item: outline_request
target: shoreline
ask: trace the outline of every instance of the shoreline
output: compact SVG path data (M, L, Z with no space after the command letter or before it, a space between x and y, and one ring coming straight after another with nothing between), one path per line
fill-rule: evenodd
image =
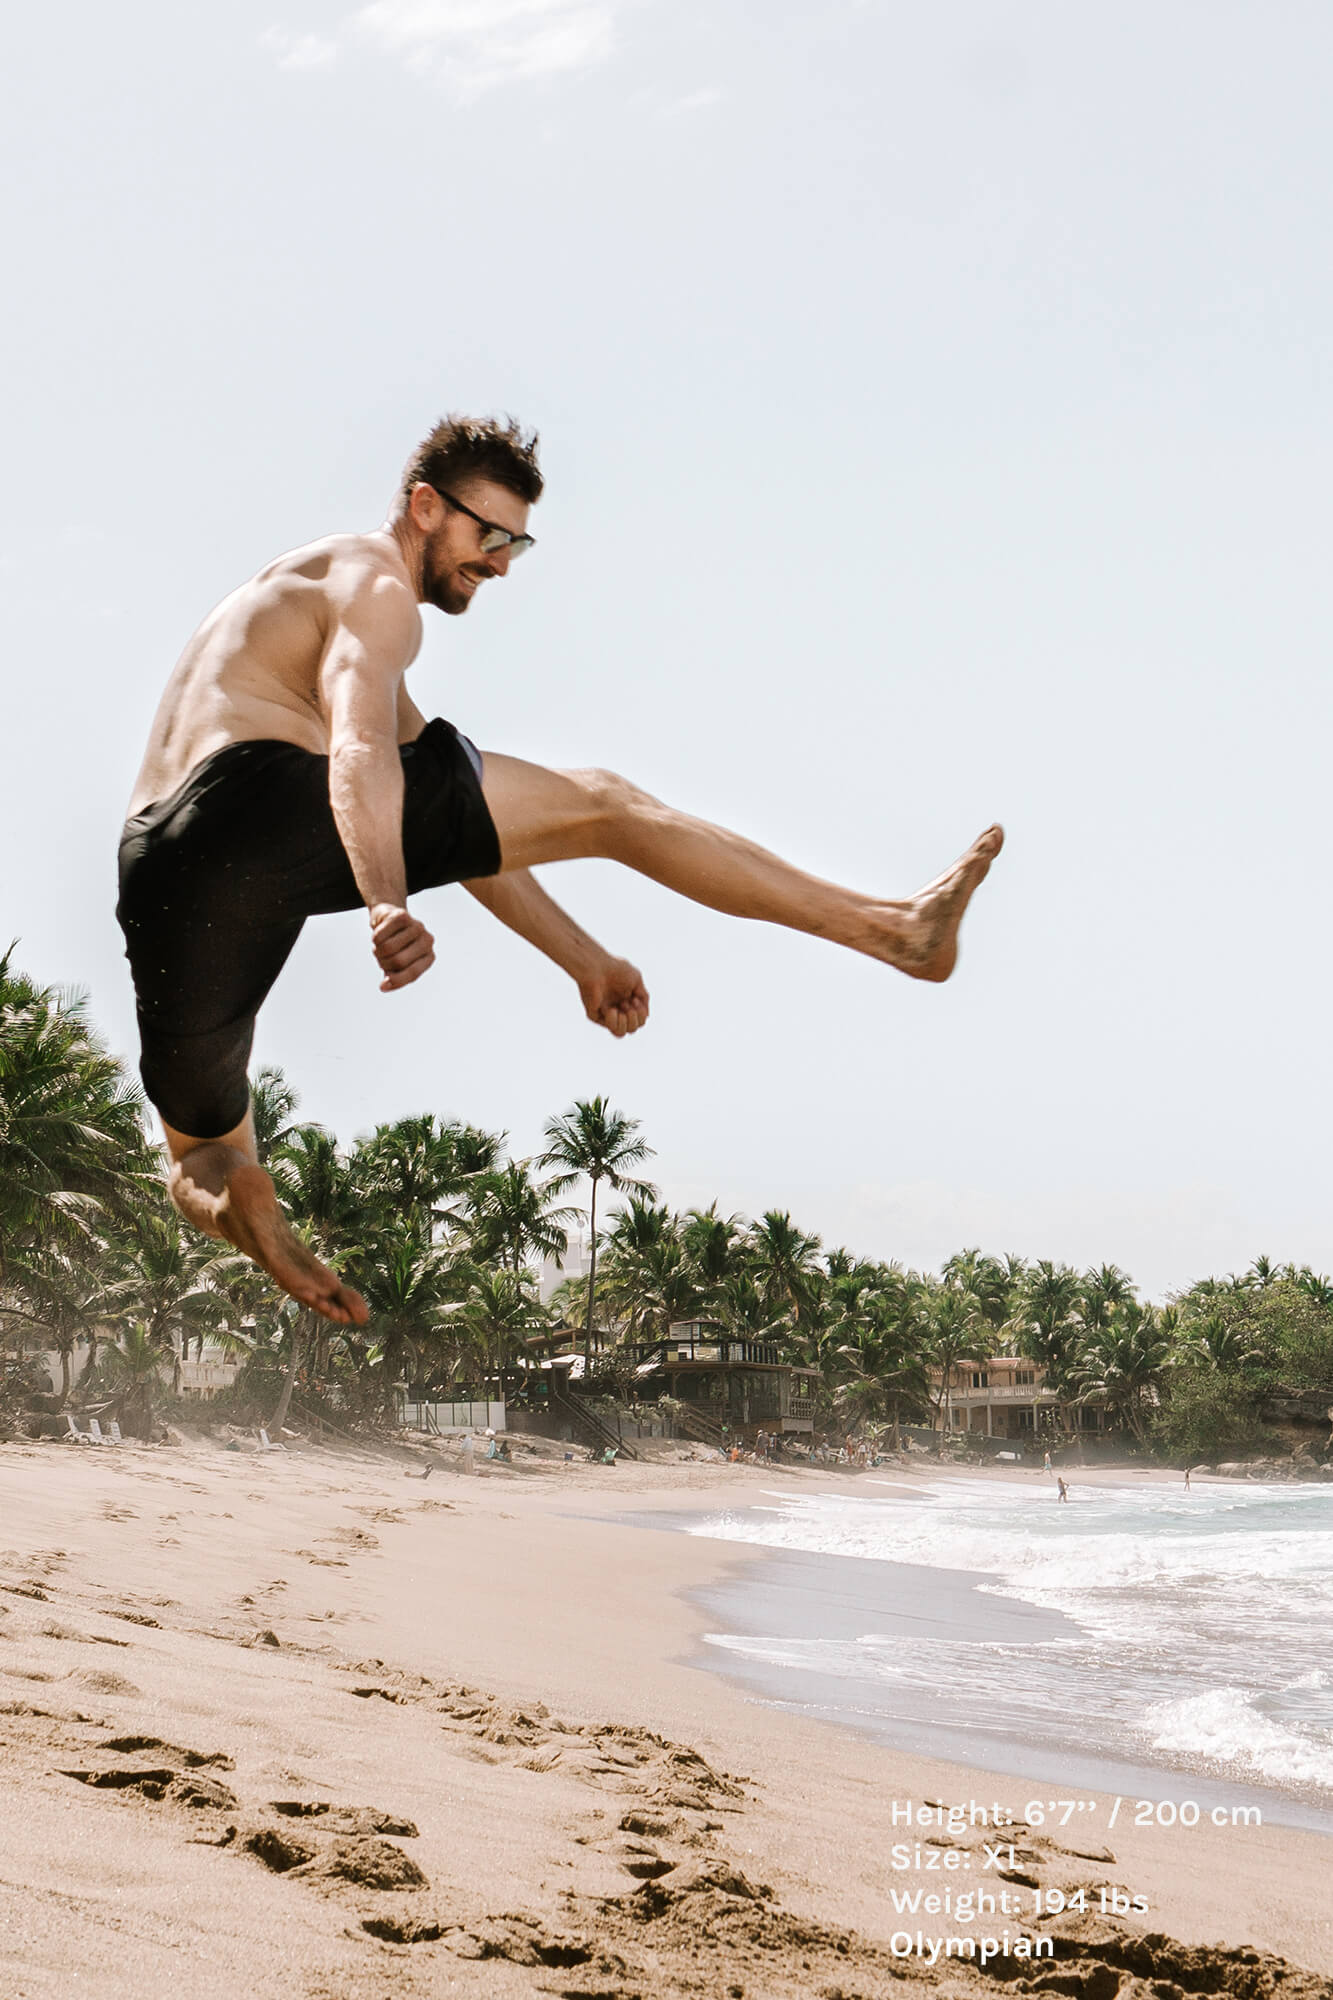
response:
M339 2000L379 2000L392 1957L392 1992L468 1994L576 1990L540 1970L558 1962L620 1965L578 1991L812 1994L840 1967L858 1993L900 1992L904 1976L956 1994L991 1990L978 1968L892 1953L895 1891L934 1883L895 1871L891 1853L905 1841L980 1870L984 1833L903 1819L968 1799L1021 1809L1025 1786L967 1764L887 1748L843 1727L773 1707L694 1663L710 1621L695 1593L722 1590L758 1559L753 1548L621 1523L628 1495L637 1514L747 1505L774 1487L843 1487L836 1477L720 1465L521 1466L464 1479L446 1451L300 1445L261 1458L194 1436L179 1445L100 1452L48 1444L0 1448L0 1585L0 1822L8 1861L0 1891L0 1964L25 2000L87 1990L114 2000L165 1997L188 1959L196 1995L338 1992ZM1291 1992L1333 1992L1333 1922L1321 1912L1328 1853L1322 1836L1289 1827L1171 1829L1122 1827L1111 1842L1018 1830L1013 1934L1033 1929L1033 1899L1093 1892L1092 1911L1042 1924L1072 1967L1118 1964L1163 1978L1190 1947L1252 1947L1319 1976ZM431 1886L378 1890L334 1876L313 1808L379 1812L418 1831L399 1843ZM178 1745L231 1763L220 1782L232 1805L185 1809L181 1764L156 1803L118 1780L145 1754L107 1749L138 1737L167 1770ZM296 1826L311 1852L280 1871L244 1843L291 1837ZM1149 1905L1130 1925L1095 1908L1097 1888ZM1220 1957L1199 1991L1242 1991ZM113 1777L96 1786L61 1774L101 1764ZM113 1915L117 1955L102 1953Z
M734 1682L753 1696L785 1711L822 1720L887 1748L921 1756L942 1756L997 1777L1157 1801L1189 1799L1207 1810L1229 1806L1261 1812L1264 1821L1333 1837L1333 1801L1302 1796L1299 1791L1191 1763L1093 1750L1077 1756L1067 1746L1024 1735L1020 1726L990 1730L955 1718L928 1725L918 1717L894 1716L872 1703L880 1692L859 1676L841 1677L794 1657L780 1663L750 1655L742 1642L762 1638L798 1649L813 1630L824 1641L856 1643L869 1631L877 1636L1024 1646L1085 1635L1071 1617L997 1588L992 1572L874 1559L707 1536L747 1558L740 1569L686 1593L710 1626L685 1664ZM622 1514L623 1524L686 1534L713 1510L695 1509ZM741 1514L764 1511L729 1502L726 1511Z

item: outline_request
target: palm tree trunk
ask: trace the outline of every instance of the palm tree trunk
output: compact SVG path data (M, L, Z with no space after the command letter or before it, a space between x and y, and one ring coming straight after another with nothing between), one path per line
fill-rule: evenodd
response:
M590 1210L590 1260L588 1294L585 1329L585 1373L590 1372L596 1275L597 1244L596 1239L596 1220L597 1180L593 1177Z
M270 1421L269 1428L276 1433L280 1431L286 1420L294 1387L295 1378L299 1367L302 1348L301 1332L298 1324L293 1330L291 1350L280 1396Z
M67 1344L61 1347L60 1354L62 1373L62 1379L59 1408L63 1410L69 1398L71 1385L71 1367L72 1347Z
M80 1373L78 1386L82 1389L90 1383L95 1367L99 1342L98 1332L94 1331L88 1335L88 1353Z

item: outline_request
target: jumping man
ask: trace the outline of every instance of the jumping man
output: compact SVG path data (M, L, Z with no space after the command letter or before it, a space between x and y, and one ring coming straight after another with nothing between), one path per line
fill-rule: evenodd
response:
M598 945L536 884L531 867L581 857L613 858L709 908L825 937L927 981L949 978L965 908L1003 842L992 826L946 874L904 902L865 895L810 877L733 833L677 812L606 770L556 771L478 749L447 721L424 721L404 683L422 639L421 604L460 616L481 586L532 546L527 515L543 491L534 438L512 424L448 418L412 454L387 523L370 533L334 535L279 558L225 599L196 631L171 677L156 718L121 842L119 915L136 988L143 1084L165 1125L172 1200L192 1224L248 1254L289 1294L333 1321L363 1323L366 1305L294 1237L256 1153L246 1077L256 1015L310 915L365 907L384 993L413 983L434 964L433 938L408 903L424 889L460 881L485 908L571 974L588 1018L619 1038L644 1026L650 1002L639 970Z

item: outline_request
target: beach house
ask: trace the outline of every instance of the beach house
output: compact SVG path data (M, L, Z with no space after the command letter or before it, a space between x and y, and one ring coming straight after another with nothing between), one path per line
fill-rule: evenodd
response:
M1061 1399L1048 1383L1043 1365L1022 1357L998 1355L983 1361L962 1360L949 1369L947 1384L940 1368L929 1369L934 1429L954 1435L966 1433L1005 1440L1031 1442L1060 1423L1084 1434L1100 1434L1109 1428L1109 1412L1094 1402L1075 1406L1065 1402L1061 1420Z
M701 1319L671 1323L666 1339L633 1344L636 1387L641 1397L657 1398L665 1394L680 1408L676 1427L715 1442L761 1429L780 1435L807 1435L813 1432L819 1370L782 1361L776 1344L734 1338L715 1324Z

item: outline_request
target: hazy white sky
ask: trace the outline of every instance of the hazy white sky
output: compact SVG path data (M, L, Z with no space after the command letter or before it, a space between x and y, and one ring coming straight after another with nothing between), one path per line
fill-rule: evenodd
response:
M623 1046L583 1023L572 986L453 890L429 899L442 961L428 981L384 999L356 916L312 924L262 1022L258 1055L285 1064L309 1114L347 1135L424 1107L507 1129L520 1153L575 1096L602 1091L643 1121L670 1199L779 1207L859 1251L933 1265L960 1244L1125 1265L1154 1293L1264 1252L1333 1267L1328 1116L1329 365L1333 334L1327 115L1333 16L1324 4L895 4L868 0L401 0L96 7L79 0L18 18L0 83L6 411L0 609L5 665L1 930L36 974L86 987L116 1047L132 1049L132 999L113 915L116 834L160 685L198 617L262 560L324 531L376 524L410 446L443 409L508 409L541 426L549 484L533 556L461 621L432 617L413 693L488 745L555 763L605 763L834 877L905 894L998 816L1011 843L970 917L956 981L930 990L816 942L726 922L600 863L552 871L547 883L591 929L645 967L655 1018Z

